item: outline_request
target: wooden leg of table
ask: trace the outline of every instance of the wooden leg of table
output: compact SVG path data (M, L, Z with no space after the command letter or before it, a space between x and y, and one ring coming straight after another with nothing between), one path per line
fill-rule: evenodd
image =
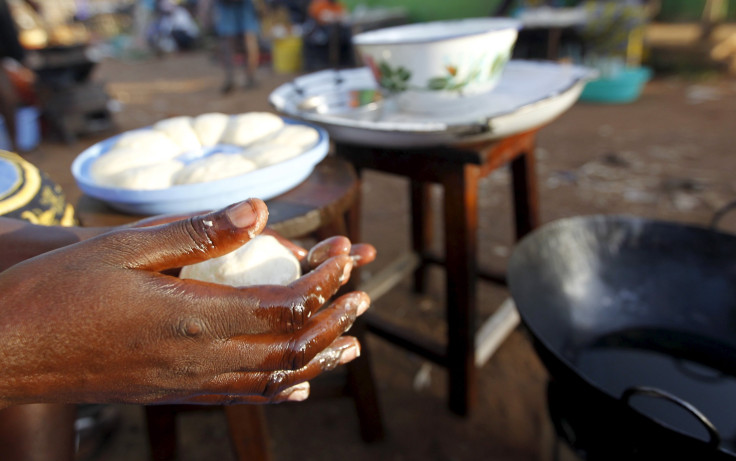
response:
M516 157L511 163L516 239L520 239L537 227L540 223L536 165L533 146L531 146L523 154Z
M224 407L228 423L231 440L236 454L237 460L242 461L270 461L272 458L269 443L269 438L265 416L263 407L258 405L233 405Z
M477 243L477 197L479 173L477 167L464 166L448 175L443 182L445 196L444 201L445 250L446 258L446 300L448 339L448 371L449 377L450 409L460 415L468 415L477 395L476 382L475 351L476 280L477 276L476 247Z
M422 260L421 264L414 274L413 288L416 293L423 293L427 291L428 264L426 264L423 257L430 249L433 237L431 197L431 184L429 183L412 180L410 184L411 190L411 204L412 216L411 225L412 249Z
M177 448L176 431L176 411L173 407L166 405L145 406L146 422L152 461L172 461L176 459Z

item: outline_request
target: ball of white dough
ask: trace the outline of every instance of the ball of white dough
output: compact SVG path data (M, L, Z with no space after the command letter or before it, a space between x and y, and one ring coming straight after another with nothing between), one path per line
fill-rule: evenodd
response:
M231 117L229 122L224 132L220 142L240 146L247 146L257 141L272 135L281 129L284 125L283 119L273 114L266 112L250 112Z
M305 149L299 146L271 144L260 144L244 151L241 155L245 158L255 163L260 168L276 164L295 157L303 153Z
M129 147L114 147L114 148L95 159L90 166L89 172L90 176L96 183L103 184L107 183L110 177L131 169L168 161L178 154L162 150L147 151L141 148Z
M166 135L178 145L181 151L187 151L201 148L202 146L196 133L192 125L192 118L187 116L178 116L159 121L153 125L153 129Z
M219 143L228 124L231 116L221 113L205 113L194 118L192 124L194 130L197 135L202 146L206 147L210 147Z
M258 167L253 161L235 153L218 153L203 158L187 165L176 173L173 179L175 184L186 184L213 181L243 174L254 170Z
M183 267L180 274L180 278L197 280L234 286L245 286L269 284L274 285L287 285L301 276L300 264L298 259L274 237L266 235L259 235L238 249L225 255L196 264Z
M123 171L106 179L106 185L123 189L142 190L148 190L165 189L172 186L174 174L183 168L184 164L176 160L168 160L163 162L150 165L141 166Z
M297 124L286 125L280 130L262 142L274 145L294 146L306 149L314 146L319 139L319 132L314 128L309 126Z
M168 136L162 132L151 129L144 129L127 132L120 136L114 147L124 147L140 151L143 155L150 154L158 157L162 159L172 158L182 152L181 147Z

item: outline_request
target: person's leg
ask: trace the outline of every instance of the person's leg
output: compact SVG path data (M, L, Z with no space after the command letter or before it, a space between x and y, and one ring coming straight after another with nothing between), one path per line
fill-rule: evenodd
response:
M258 38L257 32L246 32L245 35L246 65L246 88L251 88L257 86L256 71L259 65L260 60Z
M50 404L31 404L15 406L0 410L0 459L8 461L74 461L76 438L74 425L76 416L76 406L72 405Z
M231 92L234 87L234 60L237 38L233 36L225 36L219 38L221 50L221 57L225 76L223 85L220 91L224 94Z

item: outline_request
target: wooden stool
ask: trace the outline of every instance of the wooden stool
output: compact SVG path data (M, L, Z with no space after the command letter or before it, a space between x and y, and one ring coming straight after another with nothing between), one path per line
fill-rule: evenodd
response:
M480 277L495 283L505 284L505 275L478 271L476 256L476 240L478 215L477 202L478 181L510 162L514 203L516 238L520 238L539 224L537 187L534 152L537 129L500 140L459 147L445 147L393 149L383 147L335 142L336 153L354 164L360 174L361 169L371 169L403 176L411 181L412 235L412 250L362 285L374 301L408 275L413 273L415 291L425 291L428 266L435 264L445 265L447 340L446 345L421 337L411 330L399 327L369 313L364 316L370 331L447 369L449 376L449 406L456 414L467 415L476 399L476 367L488 358L498 343L518 324L518 315L513 308L501 307L480 329L476 329L476 281ZM444 258L431 254L430 249L433 233L429 191L432 183L443 185ZM359 242L358 226L347 236Z
M292 239L311 236L321 239L335 235L355 234L358 221L356 201L359 195L359 182L354 168L347 162L335 157L329 156L320 163L306 180L295 188L266 202L269 208L269 226L285 238ZM362 347L361 356L346 366L347 372L347 387L355 402L362 439L368 442L380 440L385 434L370 361L370 354L364 336L365 327L358 320L350 332L360 340ZM271 459L263 405L235 405L224 407L237 459L255 461ZM174 460L176 456L176 414L181 411L190 411L199 407L187 405L158 405L146 407L146 416L153 460ZM82 196L76 209L85 226L99 226L120 225L142 218L119 213L109 208L105 204L87 196Z

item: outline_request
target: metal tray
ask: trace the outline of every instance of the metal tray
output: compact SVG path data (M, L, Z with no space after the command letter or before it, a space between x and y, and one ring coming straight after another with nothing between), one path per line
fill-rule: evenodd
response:
M274 108L285 115L318 124L325 128L334 141L390 147L416 147L461 144L501 138L543 125L563 113L576 102L586 82L596 77L596 71L583 67L558 63L514 60L508 63L500 83L492 91L473 99L465 106L425 113L404 112L398 107L394 98L381 92L368 68L337 70L326 70L302 76L278 87L270 94L269 101Z

